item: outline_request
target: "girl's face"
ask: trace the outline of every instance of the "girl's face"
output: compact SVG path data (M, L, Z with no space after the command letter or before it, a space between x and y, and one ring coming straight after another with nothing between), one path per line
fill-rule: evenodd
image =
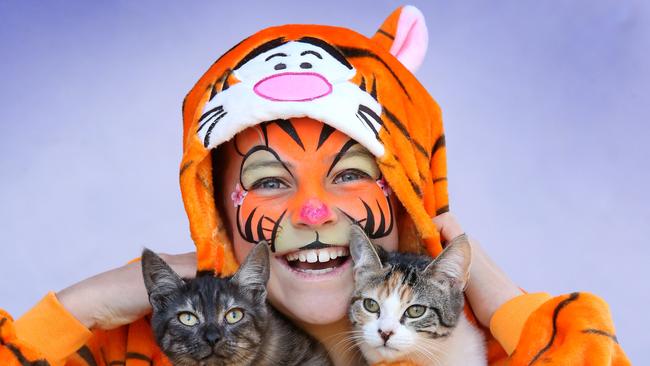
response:
M274 254L271 258L271 274L268 287L270 301L285 314L306 323L317 324L331 323L345 316L353 286L352 265L348 250L348 234L351 225L360 225L375 243L390 251L397 250L397 230L394 214L394 199L378 168L374 157L366 149L344 134L320 122L306 118L268 122L240 132L224 149L225 171L222 202L230 227L236 257L241 263L256 242L266 240Z

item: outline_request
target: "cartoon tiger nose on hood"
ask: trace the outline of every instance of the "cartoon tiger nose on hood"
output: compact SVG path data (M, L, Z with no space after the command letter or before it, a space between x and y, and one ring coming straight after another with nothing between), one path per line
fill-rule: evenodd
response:
M415 236L420 237L431 253L436 254L441 250L439 238L430 217L448 210L444 137L439 107L413 75L423 60L427 46L427 32L422 13L411 5L397 9L387 18L373 37L369 38L344 28L316 25L287 25L265 29L240 42L217 60L200 79L186 97L183 107L184 131L184 153L180 171L181 189L193 239L197 247L198 268L224 274L232 273L237 266L224 224L215 207L210 150L229 140L240 131L265 121L304 117L321 121L343 132L367 148L376 158L383 175L407 213L400 219L400 243L417 243Z

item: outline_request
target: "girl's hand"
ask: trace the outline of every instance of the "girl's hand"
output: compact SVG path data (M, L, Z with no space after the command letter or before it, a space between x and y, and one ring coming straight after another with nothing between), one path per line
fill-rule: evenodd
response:
M141 270L141 263L137 261L109 271L102 273L73 285L57 293L56 295L61 304L84 325L89 328L112 329L133 322L148 313L151 309ZM195 252L177 255L168 255L162 254L161 256L181 277L190 278L195 277L196 267L196 257Z
M470 278L465 292L472 308L478 320L483 326L488 327L493 314L502 305L506 302L524 293L514 283L491 259L484 251L476 241L470 238L470 242L472 249L472 260L470 272ZM433 220L441 234L442 239L449 242L464 232L454 215L448 212L435 217Z

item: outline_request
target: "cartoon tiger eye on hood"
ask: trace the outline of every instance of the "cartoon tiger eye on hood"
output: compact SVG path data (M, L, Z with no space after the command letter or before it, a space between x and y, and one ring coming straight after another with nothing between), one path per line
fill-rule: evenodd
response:
M224 224L215 207L210 150L229 140L247 128L264 122L306 117L325 123L354 139L374 155L384 180L403 206L404 217L397 219L415 229L418 235L402 242L416 243L421 239L432 254L437 254L441 249L438 235L430 218L448 210L445 147L440 108L412 74L422 62L427 49L427 30L421 12L410 5L394 10L371 39L346 28L318 25L287 25L265 29L245 39L216 60L187 95L183 107L184 131L184 151L180 172L181 188L193 238L197 247L198 269L232 274L237 266Z

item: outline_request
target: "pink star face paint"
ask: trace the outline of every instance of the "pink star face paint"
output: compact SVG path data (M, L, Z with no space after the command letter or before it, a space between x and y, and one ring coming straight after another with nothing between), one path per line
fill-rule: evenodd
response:
M331 246L347 246L349 226L353 224L359 225L373 238L381 238L390 234L394 227L393 208L390 198L390 189L383 179L373 156L362 146L342 133L322 123L307 119L293 119L268 122L247 130L237 135L233 144L241 159L239 181L232 189L231 198L236 211L236 222L238 234L246 241L253 243L266 239L275 253L287 253L307 248L315 249Z

